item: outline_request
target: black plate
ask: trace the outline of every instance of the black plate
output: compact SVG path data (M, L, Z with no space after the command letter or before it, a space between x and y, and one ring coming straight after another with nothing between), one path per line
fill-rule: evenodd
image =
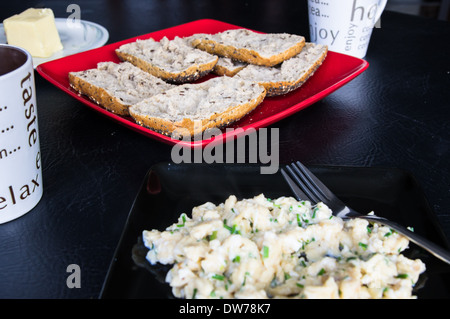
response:
M143 230L156 229L163 230L176 221L179 215L184 212L189 215L193 207L208 201L218 204L224 201L229 195L234 194L240 199L251 197L263 193L268 197L291 196L291 192L280 174L268 175L260 174L260 167L248 165L216 165L160 163L152 167L146 175L129 215L126 225L106 278L100 297L105 298L174 298L171 289L164 279L168 267L149 267L145 259L145 249L138 243ZM342 167L318 166L309 168L333 191L349 205L362 213L368 213L373 210L377 215L386 217L406 226L414 227L414 231L445 247L449 246L419 186L411 174L402 170L386 168ZM411 243L405 255L411 258L421 258L426 264L427 270L420 278L414 293L420 298L450 298L450 267L418 247Z

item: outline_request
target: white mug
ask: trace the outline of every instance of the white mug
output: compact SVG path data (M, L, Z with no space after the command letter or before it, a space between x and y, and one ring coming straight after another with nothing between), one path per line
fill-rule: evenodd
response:
M310 36L311 42L328 45L329 50L361 58L365 57L367 52L373 28L380 17L388 0L308 0Z
M40 200L43 192L41 159L37 114L36 95L33 64L31 55L25 50L15 46L0 44L0 223L8 222L25 214L35 207Z

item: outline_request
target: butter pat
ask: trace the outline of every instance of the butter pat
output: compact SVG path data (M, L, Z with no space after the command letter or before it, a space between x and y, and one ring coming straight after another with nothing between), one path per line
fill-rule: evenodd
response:
M63 48L55 23L54 15L52 9L39 9L29 8L23 12L6 19L3 22L8 44L14 45L26 49L33 57L48 57Z

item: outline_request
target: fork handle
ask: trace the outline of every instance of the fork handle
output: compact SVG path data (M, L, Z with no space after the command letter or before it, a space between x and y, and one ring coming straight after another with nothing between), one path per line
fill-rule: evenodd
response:
M385 225L390 227L394 230L408 238L411 241L426 250L432 254L436 257L450 265L450 251L446 250L432 242L413 232L407 228L385 218L373 215L364 215L357 217Z

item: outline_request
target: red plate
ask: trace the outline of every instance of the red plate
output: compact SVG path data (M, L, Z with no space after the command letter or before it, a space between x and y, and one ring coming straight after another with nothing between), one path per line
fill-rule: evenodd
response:
M126 43L132 42L138 39L146 39L151 37L158 41L165 36L171 40L176 36L184 37L197 33L215 33L230 29L241 28L241 27L215 20L204 19L165 29L129 39L41 64L36 69L43 77L67 93L98 112L138 132L155 139L171 144L180 143L184 146L197 147L203 147L212 142L221 142L249 132L248 130L266 127L307 107L330 94L350 81L367 69L369 64L364 60L334 52L330 52L322 65L306 83L298 89L288 94L276 97L268 97L251 113L237 122L222 131L221 135L193 141L180 141L143 127L139 125L130 117L124 117L112 113L94 103L86 97L79 94L69 86L68 73L72 71L79 71L97 67L97 63L107 61L120 62L115 53L115 49Z

